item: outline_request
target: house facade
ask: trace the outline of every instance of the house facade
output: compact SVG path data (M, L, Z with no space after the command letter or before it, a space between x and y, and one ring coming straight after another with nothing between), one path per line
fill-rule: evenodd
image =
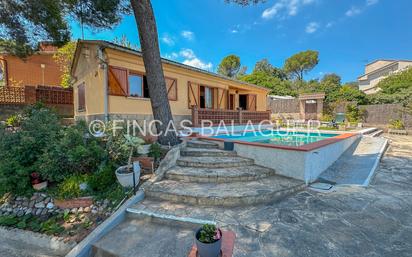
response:
M96 119L104 120L125 119L142 121L153 119L150 97L141 52L104 41L97 41L83 40L78 43L71 71L74 79L73 91L74 95L75 118L90 121ZM269 90L265 88L235 80L162 58L163 67L171 110L175 121L192 120L195 115L197 119L202 115L202 111L206 111L206 115L225 115L229 113L235 113L243 110L250 115L258 115L267 114L266 98Z
M44 42L39 44L39 50L29 57L23 59L13 55L2 53L0 53L0 84L4 86L21 87L29 85L34 86L40 85L47 86L59 86L60 84L62 73L58 64L54 61L53 56L57 52L57 47L56 47Z
M359 89L360 90L367 94L371 94L375 93L379 91L377 85L381 80L385 78L389 75L406 69L409 67L412 67L412 60L377 60L371 63L370 63L365 66L365 74L358 77Z

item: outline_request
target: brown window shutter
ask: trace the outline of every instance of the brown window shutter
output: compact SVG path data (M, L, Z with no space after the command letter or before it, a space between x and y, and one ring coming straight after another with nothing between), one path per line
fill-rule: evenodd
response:
M81 111L85 111L86 108L85 103L85 84L84 82L78 86L78 110Z
M256 100L257 96L253 94L249 94L248 97L248 110L255 111L256 111Z
M219 88L217 90L218 100L217 110L218 109L224 109L225 106L223 100L225 97L225 95L227 99L227 90Z
M129 95L128 94L128 81L127 70L125 69L109 66L108 72L109 92L110 95L125 96Z
M165 78L167 91L168 93L168 99L173 101L177 101L177 79Z
M199 106L198 96L199 92L198 93L199 88L198 84L192 83L193 82L188 82L188 108L191 109L193 105L194 106Z

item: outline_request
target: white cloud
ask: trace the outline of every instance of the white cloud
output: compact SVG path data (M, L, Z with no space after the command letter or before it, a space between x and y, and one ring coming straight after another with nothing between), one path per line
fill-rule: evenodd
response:
M230 30L230 33L235 34L239 32L237 29L234 29Z
M179 53L179 55L185 58L190 59L196 58L196 56L193 51L192 49L182 49Z
M205 62L199 59L196 55L192 49L184 48L186 49L182 49L178 52L173 52L169 54L165 54L164 57L168 59L177 61L178 59L184 64L198 68L205 70L211 71L214 65L210 62Z
M195 35L194 34L192 31L185 30L181 32L181 36L186 39L189 40L194 40Z
M315 0L279 0L279 1L275 3L272 7L265 9L261 15L263 19L271 19L277 16L281 16L283 18L286 16L293 16L297 15L298 12L303 6L311 4L315 2Z
M211 62L206 63L202 61L196 57L196 58L184 60L183 63L184 64L198 68L205 70L209 70L208 71L212 70L213 65L212 64Z
M326 24L326 28L332 28L330 27L334 26L335 22L329 22Z
M179 54L175 52L170 53L172 54L166 54L165 53L164 58L174 60L178 58L179 56Z
M161 38L162 42L170 46L172 46L176 43L175 42L172 37L167 34L164 34Z
M306 27L305 32L306 30L306 33L310 34L315 32L319 29L320 25L318 22L310 22Z
M377 4L379 1L380 0L366 0L366 6L369 6Z
M346 11L345 15L349 17L351 17L359 14L363 11L360 8L353 6L348 10Z

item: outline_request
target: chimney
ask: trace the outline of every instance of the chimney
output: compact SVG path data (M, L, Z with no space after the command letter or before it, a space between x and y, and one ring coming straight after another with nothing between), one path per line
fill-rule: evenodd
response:
M41 41L43 42L39 42L39 51L42 52L56 52L58 49L58 47L54 45L53 44L52 42L48 41Z

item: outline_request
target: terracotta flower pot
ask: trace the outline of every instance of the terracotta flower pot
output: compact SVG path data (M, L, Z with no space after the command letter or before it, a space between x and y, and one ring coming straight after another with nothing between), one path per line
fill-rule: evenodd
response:
M133 158L134 161L138 161L140 164L140 165L143 169L147 169L151 170L152 168L152 166L154 162L154 158L152 157L141 156L139 157Z

